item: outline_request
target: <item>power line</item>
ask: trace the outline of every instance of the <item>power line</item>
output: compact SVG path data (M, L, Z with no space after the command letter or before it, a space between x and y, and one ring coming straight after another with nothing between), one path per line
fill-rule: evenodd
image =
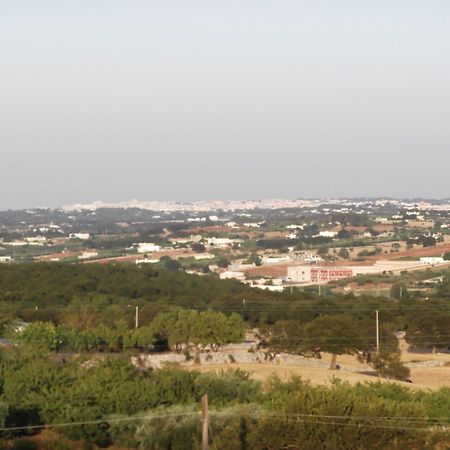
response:
M313 417L336 419L351 419L374 420L388 420L411 421L429 421L433 420L443 422L450 422L450 417L416 416L418 417L396 416L366 416L344 415L334 415L312 414L288 413L282 411L278 412L277 411L273 412L268 412L269 416L271 414L296 417Z
M279 311L290 312L295 311L302 312L319 312L330 311L343 312L364 311L373 312L377 310L389 312L418 312L422 311L445 312L450 311L450 305L437 305L433 306L425 305L403 305L384 307L378 307L375 305L371 307L366 307L354 306L351 304L342 304L334 306L323 305L309 306L284 304L278 305L253 305L247 302L245 307L239 304L229 305L190 306L186 306L175 304L167 304L163 305L168 308L177 307L189 310L206 311L211 310L225 312L243 312L247 313L256 312L275 312ZM11 304L2 305L0 300L0 309L8 309L15 310L23 308L28 308L32 309L39 308L38 311L43 311L63 309L69 313L84 312L92 312L113 309L119 309L132 310L131 306L118 304L102 305L73 305L69 304L63 305L59 304L37 303L32 303L24 304L18 301L17 305ZM139 304L140 307L151 306L158 306L158 302L147 302L143 305Z
M209 414L213 416L236 416L234 415L262 418L268 418L276 420L287 420L295 418L302 422L314 424L339 425L397 430L430 431L431 427L416 428L421 422L440 421L433 426L443 426L450 423L450 418L422 417L374 416L348 416L313 414L290 413L278 412L242 412L210 411ZM98 425L106 423L115 423L147 420L161 418L192 416L197 416L201 417L201 411L196 412L151 414L129 417L109 418L94 420L44 424L13 427L4 427L0 428L0 432L33 430L31 429L59 428L90 425ZM377 425L362 423L336 422L336 420L386 421L387 420L400 422L400 424L392 423L392 425ZM410 427L402 426L401 423L411 423Z
M300 422L312 424L320 424L336 426L351 426L359 428L367 428L382 429L391 430L414 431L430 431L433 429L430 427L423 427L419 428L412 423L410 427L394 425L377 425L362 423L337 422L333 420L320 420L306 419L299 417L298 420ZM287 419L283 417L269 416L254 414L255 417L264 418L269 418L273 420L285 421Z
M157 418L162 418L183 416L194 415L199 415L199 412L187 412L183 413L151 414L140 416L113 418L102 419L86 421L71 422L59 423L36 425L23 426L15 427L6 427L0 428L0 432L9 431L17 431L34 429L53 428L59 428L75 426L92 425L114 422L136 421Z

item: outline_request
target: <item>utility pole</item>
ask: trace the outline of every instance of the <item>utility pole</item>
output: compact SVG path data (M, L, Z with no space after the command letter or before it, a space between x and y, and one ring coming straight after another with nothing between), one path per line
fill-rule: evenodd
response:
M376 310L376 350L379 355L380 350L379 335L379 312L380 311Z
M202 450L208 450L209 448L209 437L208 432L209 428L208 417L208 396L206 393L202 398Z
M139 326L139 306L136 306L135 311L135 328L137 329Z

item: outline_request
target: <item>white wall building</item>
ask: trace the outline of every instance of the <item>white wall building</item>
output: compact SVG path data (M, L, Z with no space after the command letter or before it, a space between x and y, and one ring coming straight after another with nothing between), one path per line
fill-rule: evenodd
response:
M241 281L245 280L245 274L241 272L238 272L226 271L219 274L219 278L223 280L226 279L236 279Z
M319 234L320 237L326 237L331 238L335 237L337 233L333 231L320 231Z
M259 228L261 224L259 223L244 223L243 226L247 228Z
M236 243L240 243L242 241L235 239L225 238L221 238L211 237L213 238L208 238L206 241L209 246L223 247L227 247L232 245Z
M158 263L159 261L159 259L156 259L145 258L141 259L137 259L136 261L136 265L145 264L151 264Z
M286 263L291 261L291 258L287 255L281 255L279 256L264 256L261 260L262 264L275 264Z
M26 237L25 240L26 241L31 245L44 245L45 242L46 244L47 238L43 236L37 236L35 237Z
M195 254L194 257L195 260L202 260L213 259L215 256L211 254L205 253L198 253L200 254Z
M421 257L420 260L421 263L429 265L435 265L444 263L445 261L443 257Z
M274 292L282 292L284 291L284 287L283 286L271 285L251 285L251 287L260 289L264 290L268 290Z
M90 238L90 234L88 233L71 233L69 236L70 238L75 239L86 240Z
M161 247L158 245L151 243L138 243L137 245L137 249L138 253L152 253L160 251Z
M98 252L92 251L85 251L80 255L79 254L78 259L83 260L84 260L96 257L98 256Z
M15 247L23 247L28 245L28 242L26 241L15 240L17 241L6 242L2 242L2 245L10 246Z
M291 266L293 267L288 267L287 272L287 281L291 282L300 283L309 283L311 280L311 266Z

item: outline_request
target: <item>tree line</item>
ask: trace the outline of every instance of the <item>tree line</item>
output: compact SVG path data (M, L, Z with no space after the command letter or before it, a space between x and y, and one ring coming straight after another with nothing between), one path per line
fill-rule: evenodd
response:
M167 311L158 314L150 324L131 330L124 321L119 321L113 327L102 324L91 328L78 328L64 324L56 325L51 322L36 321L22 328L14 328L10 330L9 336L21 343L50 351L61 352L121 352L127 349L136 349L142 351L148 351L189 350L190 346L194 346L200 350L206 347L216 350L221 346L228 343L240 342L244 339L245 325L242 317L234 313L228 316L222 313L214 311L205 311L201 312L174 307Z

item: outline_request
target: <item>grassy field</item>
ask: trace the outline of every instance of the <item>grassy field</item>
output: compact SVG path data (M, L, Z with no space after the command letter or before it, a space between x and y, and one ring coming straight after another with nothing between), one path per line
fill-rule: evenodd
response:
M267 363L257 364L222 364L203 366L195 366L190 369L203 372L218 372L230 369L239 369L249 372L251 377L265 382L273 373L283 380L287 380L293 376L300 376L314 384L329 384L334 377L353 384L360 382L383 381L391 383L397 383L415 389L437 389L441 387L450 387L450 354L420 354L407 352L405 344L401 342L402 360L406 363L424 361L442 361L448 365L439 367L420 367L411 369L411 383L389 380L376 376L369 365L358 362L354 356L346 355L339 356L337 362L341 366L341 370L331 370L325 367L316 367L281 365ZM321 355L323 362L330 363L331 355L325 353Z

